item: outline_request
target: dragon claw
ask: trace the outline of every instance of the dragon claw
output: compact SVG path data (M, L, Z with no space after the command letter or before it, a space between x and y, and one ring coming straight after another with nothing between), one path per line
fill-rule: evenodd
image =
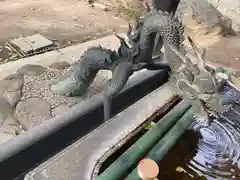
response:
M210 124L209 117L207 114L208 113L195 113L193 116L194 120L195 120L199 123L205 126L208 126Z

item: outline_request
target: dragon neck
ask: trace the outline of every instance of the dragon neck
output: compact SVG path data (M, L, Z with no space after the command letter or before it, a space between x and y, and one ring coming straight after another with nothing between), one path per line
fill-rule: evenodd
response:
M185 54L184 49L182 43L184 41L184 37L183 35L184 31L184 27L178 17L172 15L171 13L159 11L153 11L146 15L140 36L140 46L141 50L145 50L146 52L146 49L152 48L154 42L152 37L157 34L159 34L161 38L160 39L163 43L165 55L169 63L170 67L173 71L177 70L181 65L182 63L181 59L171 51L172 50L165 45L169 44L181 52ZM162 46L158 47L162 49Z
M183 43L178 40L173 41L166 38L163 38L163 42L165 58L166 58L172 71L175 72L180 68L183 63L181 59L173 52L172 52L171 48L168 48L170 47L166 45L169 44L173 47L178 50L183 54L185 54L185 50L182 44Z

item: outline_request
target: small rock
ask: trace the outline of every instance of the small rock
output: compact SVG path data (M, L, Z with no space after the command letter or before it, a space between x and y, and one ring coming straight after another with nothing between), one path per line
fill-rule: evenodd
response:
M17 91L21 89L22 89L23 83L24 85L24 80L22 76L15 76L17 77L12 77L7 79L1 80L0 79L0 94L4 93L1 90L6 91Z
M19 128L19 123L18 125L16 118L12 115L8 115L10 116L7 116L1 126L0 132L4 133L15 134L15 133Z
M17 105L15 110L17 119L18 119L21 124L23 124L23 126L27 128L35 126L51 118L51 105L48 103L38 98L30 98L23 101L20 101Z
M92 4L92 7L95 7L105 11L105 12L110 10L109 9L109 8L102 4L98 3L97 4L96 2Z
M12 107L15 107L20 100L22 96L22 91L20 90L12 92L5 92L4 96L8 102Z
M56 62L52 63L49 67L55 69L64 69L70 67L70 64L69 63L65 61L60 61L62 62Z
M22 67L17 70L17 73L24 75L34 76L38 76L45 72L46 68L42 66L38 65L34 65L28 64L30 65L26 65Z
M87 0L88 4L93 4L94 2L94 0L88 0L88 2Z
M12 106L4 99L0 99L0 124L2 124L6 118L8 116L12 114L13 110Z
M67 104L60 104L60 105L52 109L52 116L57 116L63 114L71 109Z
M84 28L84 26L80 24L76 24L77 27Z
M72 16L73 21L77 21L78 19L78 17L76 16Z
M22 90L24 82L24 80L22 76L16 76L18 75L7 78L10 80L1 80L0 83L0 98L4 99L13 107L15 107L17 103L18 103L21 98L22 94Z
M10 52L6 47L2 46L0 46L0 58L3 60L9 57Z

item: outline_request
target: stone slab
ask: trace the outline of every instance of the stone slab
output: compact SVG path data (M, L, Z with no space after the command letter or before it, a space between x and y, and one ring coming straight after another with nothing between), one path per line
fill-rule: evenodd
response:
M27 54L33 51L36 51L43 48L48 47L54 44L53 43L51 40L49 40L43 36L39 34L38 34L30 36L24 37L23 37L11 40L10 43L19 49L23 52Z

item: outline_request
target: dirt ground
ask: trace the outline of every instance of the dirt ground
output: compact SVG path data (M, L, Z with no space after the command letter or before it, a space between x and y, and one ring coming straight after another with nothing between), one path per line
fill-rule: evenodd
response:
M228 38L223 38L219 41L211 46L208 50L207 54L206 55L206 60L211 61L215 63L219 63L226 67L232 68L233 69L237 71L240 71L240 37L226 37Z
M63 44L70 42L73 43L77 43L105 36L111 34L121 32L125 32L127 28L127 20L119 17L116 12L112 11L106 12L102 9L90 7L86 0L28 0L0 0L0 20L1 24L0 33L0 45L10 38L15 37L30 35L37 33L42 34L51 39L55 39L59 41ZM217 38L209 37L201 37L193 34L196 40L196 43L203 47L208 45L206 59L225 66L240 70L240 37Z
M240 76L240 36L216 37L218 36L201 36L197 37L191 34L187 34L192 37L198 46L198 47L206 49L206 53L204 57L205 61L207 62L211 62L216 65L224 67L230 68L236 72L237 72L238 76ZM191 50L192 52L192 48L190 48ZM189 49L189 44L188 47Z
M93 8L88 5L85 0L33 0L0 0L0 20L1 24L0 33L0 44L4 43L8 38L30 35L37 33L42 34L49 38L58 40L63 43L66 41L81 42L100 37L117 32L121 32L127 28L126 20L124 20L116 16L116 13L112 12L104 12L104 10L97 8Z

